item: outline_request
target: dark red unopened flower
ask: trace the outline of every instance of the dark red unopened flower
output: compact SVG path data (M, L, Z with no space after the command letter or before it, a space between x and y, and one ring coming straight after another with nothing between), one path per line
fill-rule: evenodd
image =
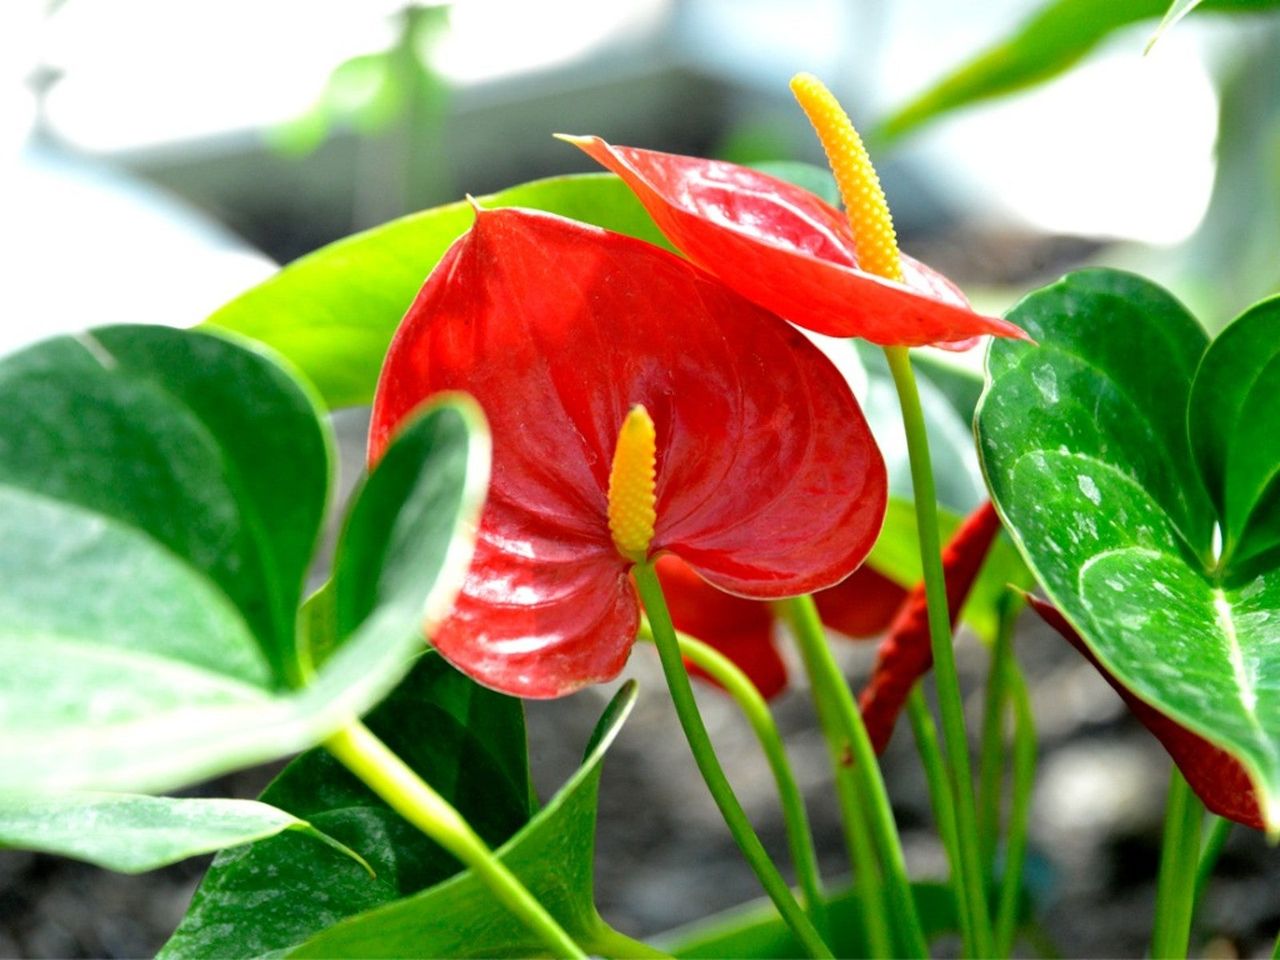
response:
M724 162L611 145L598 137L565 137L626 182L666 237L691 259L752 300L802 327L833 336L860 337L882 345L967 345L978 335L1025 337L1013 323L975 313L957 287L936 271L898 252L883 195L859 139L855 157L831 155L849 217L807 191L751 169ZM792 85L827 143L821 120L830 124L841 118L854 139L857 135L829 93L798 78ZM872 185L882 211L868 200ZM810 106L815 103L826 112L819 115Z
M444 389L466 390L482 404L493 430L494 464L473 565L453 613L431 640L461 670L495 689L527 697L551 697L615 676L624 664L638 626L638 602L628 573L634 562L670 552L722 590L764 600L805 593L836 584L857 567L872 546L883 518L886 495L885 467L866 423L839 372L796 330L694 266L648 244L551 215L508 208L477 212L475 226L445 254L412 306L389 349L375 399L369 454L376 461L396 424L427 396ZM621 492L610 507L610 473L625 423L627 445L648 451L649 504ZM610 530L611 519L620 530L649 526L640 540Z
M773 640L775 617L768 604L730 595L713 587L676 556L665 556L658 561L657 569L676 628L708 644L727 657L750 678L764 697L773 698L787 687L787 668ZM907 593L905 589L865 564L839 584L813 595L825 625L856 640L878 636L889 626ZM696 666L689 664L691 675L708 679Z
M886 748L901 710L916 682L932 667L933 659L925 589L922 583L915 587L903 606L881 646L870 679L860 698L860 705L869 736L878 753ZM953 632L960 612L1000 528L998 515L990 502L986 502L966 518L942 552L948 606Z
M1033 594L1027 599L1036 611L1097 669L1124 701L1132 713L1162 744L1189 784L1210 812L1261 831L1266 828L1250 778L1239 761L1136 696L1103 667L1077 632L1056 607Z

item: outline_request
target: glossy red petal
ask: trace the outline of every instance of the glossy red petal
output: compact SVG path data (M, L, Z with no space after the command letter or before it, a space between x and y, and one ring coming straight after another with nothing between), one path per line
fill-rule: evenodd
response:
M1252 784L1243 766L1232 756L1186 728L1136 696L1103 667L1075 629L1051 603L1032 595L1027 599L1040 616L1080 652L1102 675L1121 697L1135 717L1160 741L1192 788L1211 812L1255 829L1264 830L1265 826Z
M774 618L767 604L730 595L710 585L678 557L667 555L657 560L656 567L674 624L680 630L706 643L728 658L749 677L764 697L771 698L783 691L787 684L787 668L772 639ZM691 664L687 664L691 675L714 683L704 672Z
M834 630L854 639L875 638L886 631L893 622L909 593L905 588L865 564L835 587L818 592L814 597L823 622Z
M481 544L454 616L434 638L442 653L467 673L492 687L524 696L555 696L613 675L621 668L634 637L636 604L623 561L612 545L606 518L608 473L620 425L632 404L645 404L657 427L657 520L652 550L678 552L714 582L743 594L773 598L835 583L857 566L870 548L882 520L885 502L884 465L859 409L837 371L797 331L688 263L646 243L547 214L508 208L478 213L476 225L444 257L411 307L389 350L375 400L370 453L377 458L396 423L424 398L446 388L473 393L488 415L495 445L491 492L481 523Z
M859 701L869 735L877 752L882 752L888 744L898 716L916 682L932 667L933 660L925 591L922 583L914 587L881 647L869 681ZM953 632L961 610L1000 528L1000 522L992 503L986 502L966 518L943 550L942 557L951 625Z
M1025 339L1025 333L1009 322L975 313L955 285L932 269L904 255L902 284L859 271L850 227L841 213L811 193L757 171L724 162L611 145L593 136L570 141L628 183L665 236L689 257L753 301L799 325L832 336L860 337L879 344L912 346L966 341L983 334Z

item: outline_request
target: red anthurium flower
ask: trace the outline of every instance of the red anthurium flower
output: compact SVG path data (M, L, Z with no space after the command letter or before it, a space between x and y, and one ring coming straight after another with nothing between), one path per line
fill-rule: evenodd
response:
M526 697L553 697L616 675L624 664L638 626L638 602L628 573L635 560L673 552L721 590L765 600L807 592L836 584L860 564L878 533L886 503L884 463L856 402L835 368L793 328L685 261L640 241L542 213L510 209L478 211L475 226L446 253L410 309L389 350L375 398L369 453L377 459L396 424L427 396L444 389L465 389L479 400L490 421L494 447L492 482L471 571L452 615L431 639L442 654L475 679L497 689ZM638 556L624 556L610 531L610 472L622 427L641 421L649 423L651 530Z
M1103 667L1077 632L1055 606L1031 594L1028 599L1033 608L1093 665L1122 698L1134 716L1159 740L1181 771L1187 782L1211 812L1255 829L1263 830L1265 826L1252 784L1242 765L1232 756L1186 728L1135 695Z
M677 556L662 556L656 566L676 628L708 644L733 661L749 678L767 700L782 692L787 684L787 668L773 641L775 617L768 604L727 594L709 584ZM878 636L888 627L907 592L902 587L865 565L836 586L817 592L814 596L825 624L841 633L857 639ZM696 666L689 664L691 675L709 680Z
M888 744L898 716L916 682L932 667L933 659L924 586L919 583L905 602L879 651L876 664L860 699L860 705L869 736L877 752L882 752ZM1000 528L1000 521L991 503L986 502L966 518L945 547L942 555L949 612L953 632L960 612Z
M978 334L1024 338L1022 331L1008 322L975 313L957 287L941 274L906 256L901 257L901 280L890 280L861 269L856 241L846 216L811 193L760 172L729 163L611 145L596 137L567 138L627 183L663 233L690 258L753 301L803 327L831 336L860 337L882 345L969 345Z

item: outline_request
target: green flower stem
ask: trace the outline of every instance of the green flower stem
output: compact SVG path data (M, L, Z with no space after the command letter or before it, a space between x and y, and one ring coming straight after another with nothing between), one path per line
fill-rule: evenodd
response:
M1019 903L1027 850L1030 810L1036 763L1037 740L1033 713L1026 684L1014 658L1010 655L1005 662L1006 682L1014 712L1013 789L995 930L997 956L1007 957L1011 954L1017 927Z
M963 881L973 922L974 943L978 957L990 957L994 947L982 867L970 760L946 594L936 507L936 493L922 408L906 347L885 347L885 353L899 396L910 461L920 550L944 744L955 796L957 835Z
M1194 897L1194 904L1198 905L1208 884L1224 846L1235 823L1228 819L1214 815L1209 815L1210 829L1203 845L1197 868Z
M957 842L953 796L938 740L937 728L918 683L912 690L907 701L907 712L925 773L928 790L940 837L950 865L951 879L965 952L969 957L975 954L972 925L964 890Z
M1272 960L1280 960L1280 934L1278 934L1271 954Z
M462 816L366 727L357 721L330 737L323 746L404 818L455 856L484 882L499 901L526 925L556 957L585 958L586 954L509 869L499 861Z
M1204 809L1175 765L1171 775L1167 799L1166 814L1157 892L1156 914L1151 953L1154 960L1186 957L1188 950L1197 865L1200 854L1200 832Z
M729 659L707 644L677 630L676 635L682 656L702 670L723 687L745 716L759 742L776 783L788 841L797 878L804 895L806 908L815 927L825 936L828 930L825 899L810 825L804 801L785 751L783 742L766 701L752 681ZM640 627L640 638L653 643L652 627L645 620Z
M842 733L843 727L835 713L831 698L820 695L824 685L819 679L818 668L806 647L800 646L809 679L815 709L828 749L849 859L854 871L855 888L865 920L868 952L872 958L886 958L894 956L893 942L889 925L881 873L871 841L865 806L861 801L858 781L854 774L848 738ZM784 608L780 613L785 618L787 614Z
M995 877L995 859L1000 833L1004 760L1004 724L1008 697L1006 664L1010 659L1013 635L1019 603L1011 592L1006 592L998 602L998 629L991 655L981 734L978 805L979 826L984 872L989 884Z
M927 957L928 948L911 890L900 841L878 762L857 705L827 643L824 629L811 596L801 596L779 602L815 683L817 693L829 706L839 723L850 750L863 801L868 805L868 824L883 866L886 889L903 941L899 946L905 956Z
M765 890L805 951L814 957L832 957L831 952L799 904L762 845L735 795L719 762L698 709L660 583L651 562L641 562L632 568L640 599L648 618L675 709L698 767L728 827Z

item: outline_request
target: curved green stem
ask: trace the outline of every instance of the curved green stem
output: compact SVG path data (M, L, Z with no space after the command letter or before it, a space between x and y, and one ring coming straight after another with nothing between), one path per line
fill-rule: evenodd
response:
M936 726L918 683L912 690L907 701L908 715L926 776L927 785L940 837L950 865L952 884L965 952L969 956L975 955L972 924L965 895L957 844L953 796L939 744Z
M945 749L955 796L957 838L964 884L972 918L976 955L990 957L994 947L982 867L970 760L946 592L936 508L936 494L923 411L906 347L885 347L885 352L900 402L909 455L937 691Z
M1005 663L1006 679L1014 711L1013 789L996 921L995 936L997 955L1005 958L1011 954L1017 927L1019 903L1027 849L1031 799L1035 771L1037 744L1034 717L1026 684L1014 658L1008 657Z
M590 942L585 944L592 954L617 960L671 960L671 955L644 942L626 935L608 925L602 919L598 921L597 931L590 937Z
M884 872L886 889L904 942L900 946L906 956L927 957L928 948L911 890L900 841L878 762L857 705L826 641L825 632L812 597L803 596L780 601L778 606L785 614L794 636L819 688L819 694L831 707L847 739L864 801L869 805L868 820Z
M804 801L785 751L783 742L766 701L752 681L728 658L707 644L677 630L676 635L682 656L701 669L724 688L745 716L759 743L775 780L788 841L798 882L804 894L806 908L815 927L825 936L828 930L825 901L811 829ZM645 620L640 627L640 638L653 642L652 627Z
M1194 895L1194 904L1198 905L1208 884L1226 842L1234 825L1234 821L1215 815L1210 815L1209 819L1211 826L1203 846L1197 868Z
M330 737L324 747L403 817L455 856L483 882L500 902L526 925L555 956L585 959L586 954L520 881L492 852L461 815L358 720Z
M1186 957L1189 943L1197 863L1200 853L1200 831L1204 809L1175 765L1170 780L1157 891L1156 918L1150 955L1156 960Z
M828 747L847 850L854 875L855 889L865 920L868 954L872 958L886 958L894 956L893 942L889 925L881 873L871 842L865 808L860 798L861 792L853 769L851 749L831 698L821 694L825 687L819 676L819 668L807 647L801 644L800 649L810 682L811 692L819 723Z
M831 952L793 895L759 840L721 767L698 709L660 583L651 562L642 562L634 565L633 572L638 592L649 621L676 712L700 771L728 827L765 890L804 949L814 957L832 957Z

